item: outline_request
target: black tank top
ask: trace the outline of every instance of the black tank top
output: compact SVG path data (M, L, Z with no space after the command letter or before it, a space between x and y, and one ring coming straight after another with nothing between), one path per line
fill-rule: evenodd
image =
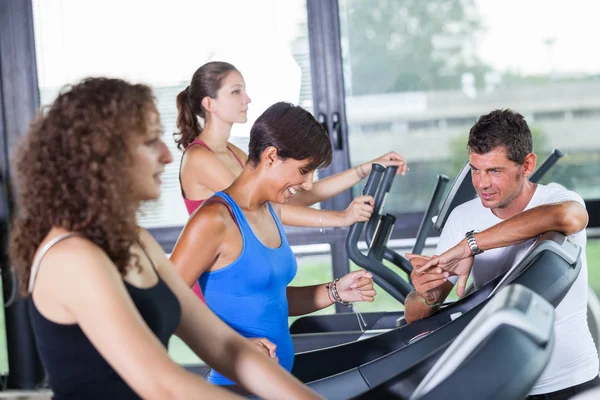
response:
M54 393L54 400L89 399L140 399L135 393L103 358L88 339L77 324L58 324L47 319L39 313L31 295L29 301L30 316L39 353L48 375L50 385ZM181 313L180 305L175 295L161 279L157 272L158 283L150 288L137 288L125 282L126 288L139 312L149 327L166 348L170 337L180 323ZM46 251L55 243L74 234L68 234L59 237L42 250L36 261L38 265ZM38 268L32 269L32 279L30 283L30 294ZM153 268L156 272L153 261L148 257Z

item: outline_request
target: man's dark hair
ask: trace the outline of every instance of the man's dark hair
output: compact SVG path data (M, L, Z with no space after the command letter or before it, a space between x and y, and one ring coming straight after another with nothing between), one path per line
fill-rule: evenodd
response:
M502 110L498 109L480 117L471 129L469 135L467 147L470 153L481 154L486 154L501 146L506 147L508 159L520 165L524 164L526 155L532 152L532 137L531 132L524 117L520 114L507 109Z

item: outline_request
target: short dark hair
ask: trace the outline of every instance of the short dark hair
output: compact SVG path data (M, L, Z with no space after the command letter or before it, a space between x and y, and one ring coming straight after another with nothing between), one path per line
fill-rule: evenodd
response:
M508 159L520 165L524 163L526 156L533 151L532 147L532 135L524 116L509 109L498 109L480 117L470 130L467 148L470 153L481 154L486 154L501 146L507 147Z
M278 102L271 106L259 116L251 128L250 135L248 161L253 167L259 164L261 155L267 147L274 146L278 151L279 157L283 159L306 160L310 159L311 163L307 168L311 170L328 166L332 159L332 150L330 140L324 129L309 112L299 106L284 102Z

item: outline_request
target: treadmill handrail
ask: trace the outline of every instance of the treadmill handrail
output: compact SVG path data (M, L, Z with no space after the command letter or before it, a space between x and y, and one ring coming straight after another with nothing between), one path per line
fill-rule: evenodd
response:
M386 291L390 290L390 294L399 301L403 303L407 294L413 289L407 282L394 272L387 268L384 264L366 256L358 249L358 243L360 236L366 222L358 222L351 226L346 239L346 248L349 258L355 263L373 273L375 282L383 286ZM385 170L384 166L374 163L370 176L363 190L363 195L369 195L373 196ZM406 294L402 293L406 290Z
M358 249L358 241L363 227L365 223L361 222L356 224L351 227L346 240L346 249L350 260L374 274L374 279L380 286L384 286L380 280L385 281L400 292L403 296L399 296L396 291L389 293L397 300L403 303L407 294L412 290L412 286L407 283L404 279L380 262L366 256ZM384 287L384 290L389 291L389 288Z
M391 235L396 221L396 217L390 214L386 214L381 216L380 220L375 231L374 236L367 254L367 256L374 259L378 261L382 261L383 259L386 246L385 246L389 239Z
M427 237L433 225L433 217L439 210L440 203L442 202L445 189L449 181L449 177L439 174L433 194L423 217L416 236L415 243L411 252L419 255L422 251ZM385 174L382 182L377 189L374 212L367 224L365 231L365 240L370 247L374 246L374 236L383 216L383 209L385 201L378 203L376 198L385 198L389 192L395 174L388 174L388 170L396 167L388 167ZM378 254L383 250L383 258L400 268L409 276L412 271L412 266L408 260L394 250L384 246L384 248L374 250Z
M445 189L450 179L445 175L441 174L437 176L437 180L433 194L426 210L424 214L416 236L415 243L412 250L412 254L421 254L425 244L425 242L434 224L433 219L434 215L438 213L441 202L442 202Z
M451 212L459 205L476 197L476 192L471 181L471 168L469 162L466 162L456 177L449 192L444 201L436 218L433 226L436 231L440 232L443 228ZM460 194L460 198L456 197Z
M377 189L374 197L375 201L374 204L377 212L382 215L389 192L393 184L398 169L399 168L395 166L391 166L386 168L381 183Z
M374 196L374 210L368 222L365 231L366 244L371 247L376 229L380 222L388 195L393 183L396 172L398 167L387 167L375 192Z
M537 169L529 178L530 182L536 183L547 173L549 169L551 169L558 160L564 156L563 152L558 149L554 149L549 155L540 165Z
M475 316L471 322L458 336L438 360L413 393L409 399L414 400L421 398L446 379L468 359L476 348L480 346L493 332L505 325L522 331L534 340L538 345L543 346L550 342L552 338L555 314L553 306L540 296L522 285L514 284L503 289Z

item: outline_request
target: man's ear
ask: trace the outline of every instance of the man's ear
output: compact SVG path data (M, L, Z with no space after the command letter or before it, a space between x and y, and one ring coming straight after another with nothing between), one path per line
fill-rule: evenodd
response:
M526 177L530 176L535 170L537 162L537 158L536 154L532 153L529 153L525 158L524 162L522 166L523 170L522 171L523 176Z
M271 166L279 158L277 149L273 146L268 146L263 152L261 155L261 163L267 166Z

